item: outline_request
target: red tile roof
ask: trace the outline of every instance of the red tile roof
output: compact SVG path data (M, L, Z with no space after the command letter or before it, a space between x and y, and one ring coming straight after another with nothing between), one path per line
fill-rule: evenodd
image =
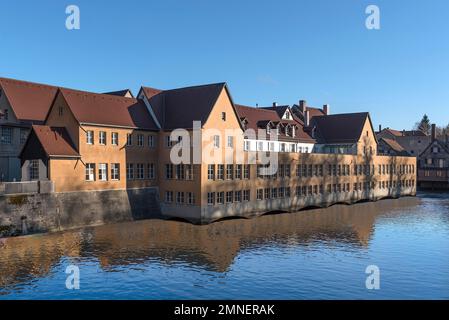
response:
M55 156L59 156L80 157L79 153L75 149L73 143L70 138L70 137L65 128L45 126L39 125L33 125L32 129L42 146L48 157Z
M15 115L19 121L25 121L41 123L45 120L46 115L57 92L58 88L53 86L5 78L0 78L0 86L4 92L8 100Z
M382 141L393 150L398 153L401 154L405 155L408 154L407 152L399 143L392 139L384 138L379 139Z
M382 132L387 132L391 134L396 137L409 136L421 136L423 137L428 136L425 133L420 130L405 130L401 131L393 129L387 128L386 128L381 131Z
M79 123L126 127L139 129L152 130L158 130L158 129L143 101L136 99L88 92L61 88L60 92L69 106L73 114Z

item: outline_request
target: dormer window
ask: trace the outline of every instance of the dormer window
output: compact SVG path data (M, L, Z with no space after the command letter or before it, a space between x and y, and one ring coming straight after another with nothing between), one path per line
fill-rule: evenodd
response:
M63 116L63 107L61 106L59 106L58 111L60 117Z
M288 111L286 111L285 115L285 119L290 120L291 119L290 112Z
M222 121L226 121L226 112L222 112L222 117L221 115Z

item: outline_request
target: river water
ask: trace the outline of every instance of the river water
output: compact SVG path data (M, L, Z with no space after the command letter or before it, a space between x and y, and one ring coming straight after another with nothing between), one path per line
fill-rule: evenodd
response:
M358 204L352 206L338 205L325 209L302 211L297 213L269 215L249 220L241 219L224 221L205 226L198 226L176 221L149 220L86 228L58 233L11 238L0 240L0 299L317 299L449 299L449 194L422 194L417 197ZM368 290L366 286L366 267L376 265L380 270L378 290ZM79 268L79 290L66 289L67 269L71 265Z

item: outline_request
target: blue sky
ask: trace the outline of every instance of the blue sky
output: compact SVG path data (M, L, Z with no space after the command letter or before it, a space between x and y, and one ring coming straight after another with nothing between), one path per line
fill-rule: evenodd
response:
M129 88L136 92L141 84L164 89L214 82L227 81L235 102L250 105L268 105L275 101L282 104L292 104L303 98L316 107L329 102L333 113L342 112L370 111L375 125L381 124L399 129L411 127L425 113L439 125L449 124L449 25L446 20L449 13L449 0L420 1L382 0L298 0L286 1L242 0L238 1L192 0L136 1L71 0L11 1L2 0L0 4L0 76L22 79L99 92ZM69 31L65 27L65 7L71 4L79 5L81 13L81 29ZM381 13L381 30L369 30L365 28L365 8L370 4L378 5Z

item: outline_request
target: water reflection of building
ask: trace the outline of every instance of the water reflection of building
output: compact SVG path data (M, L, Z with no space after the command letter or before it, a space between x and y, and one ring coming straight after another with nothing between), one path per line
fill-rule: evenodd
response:
M56 264L60 261L62 257L78 257L80 254L80 244L81 238L79 232L67 232L65 233L60 233L22 237L7 238L3 240L0 246L0 295L3 288L19 283L27 281L37 277L41 277L47 275Z
M178 263L225 273L241 250L251 250L275 244L285 246L309 246L317 242L321 243L332 242L332 246L341 242L346 246L363 247L368 246L376 219L384 214L393 215L403 212L406 208L414 206L421 200L417 198L406 198L397 200L388 200L372 203L365 203L352 206L336 205L325 210L319 209L290 214L282 214L263 216L256 219L242 220L231 220L203 226L196 226L183 222L152 220L130 222L131 228L127 223L88 228L82 230L60 233L13 238L8 238L0 250L0 290L15 284L28 281L33 278L44 277L65 257L97 258L104 271L131 264L158 262L171 266Z

